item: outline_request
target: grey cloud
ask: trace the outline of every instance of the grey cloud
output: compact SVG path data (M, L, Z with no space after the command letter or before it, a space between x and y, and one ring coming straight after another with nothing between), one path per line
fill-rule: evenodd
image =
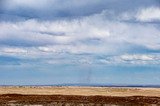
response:
M79 1L75 0L41 0L38 2L35 0L11 0L1 0L4 1L0 4L3 6L0 12L4 14L15 15L19 17L22 17L30 19L30 18L47 19L57 19L70 17L74 18L75 17L77 18L81 16L87 16L99 13L103 11L104 10L112 11L116 13L117 14L121 13L125 11L132 11L136 9L137 8L150 6L154 6L159 4L160 3L156 0L135 0L132 2L129 0L120 0L122 1L116 0L94 0L96 1L90 0L83 0Z

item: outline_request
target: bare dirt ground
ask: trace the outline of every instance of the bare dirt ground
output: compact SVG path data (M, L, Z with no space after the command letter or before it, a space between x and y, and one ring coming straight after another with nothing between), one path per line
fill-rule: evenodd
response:
M9 86L7 87L0 87L0 106L25 106L23 105L30 106L113 106L160 106L160 88L120 88L100 87L33 87L35 86L29 87L22 86L20 87L15 87Z

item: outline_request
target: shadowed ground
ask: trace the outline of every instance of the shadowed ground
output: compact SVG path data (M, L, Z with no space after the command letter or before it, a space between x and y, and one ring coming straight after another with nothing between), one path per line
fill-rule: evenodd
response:
M98 96L85 96L61 95L27 95L11 94L7 94L5 95L0 95L0 104L1 106L6 105L36 105L53 106L89 106L95 106L93 105L102 106L108 105L129 106L146 106L151 105L155 106L159 104L160 106L160 98L158 97L145 97L141 96L125 97L116 97Z

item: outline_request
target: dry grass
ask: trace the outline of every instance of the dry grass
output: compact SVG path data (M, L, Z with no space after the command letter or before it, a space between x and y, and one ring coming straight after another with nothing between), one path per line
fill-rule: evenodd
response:
M0 87L0 106L12 106L10 105L16 106L29 105L29 106L33 105L40 106L113 106L159 106L160 104L160 89L158 88L123 88L99 87L51 87L47 86L49 87L22 86L18 86L12 87L14 86L10 86L6 87Z
M20 86L22 87L16 86L14 87L12 86L8 87L0 87L0 94L24 94L31 95L29 94L40 95L76 95L93 96L97 95L104 96L123 96L121 97L128 96L153 96L160 97L160 88L120 88L102 87L37 87L31 86L33 87L25 86Z

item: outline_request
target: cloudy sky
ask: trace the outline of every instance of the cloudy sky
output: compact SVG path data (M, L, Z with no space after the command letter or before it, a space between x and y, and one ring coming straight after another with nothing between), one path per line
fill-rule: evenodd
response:
M132 85L160 85L160 0L85 0L0 0L0 85L34 85L71 84L103 84L105 85L110 84L123 85L127 84Z

